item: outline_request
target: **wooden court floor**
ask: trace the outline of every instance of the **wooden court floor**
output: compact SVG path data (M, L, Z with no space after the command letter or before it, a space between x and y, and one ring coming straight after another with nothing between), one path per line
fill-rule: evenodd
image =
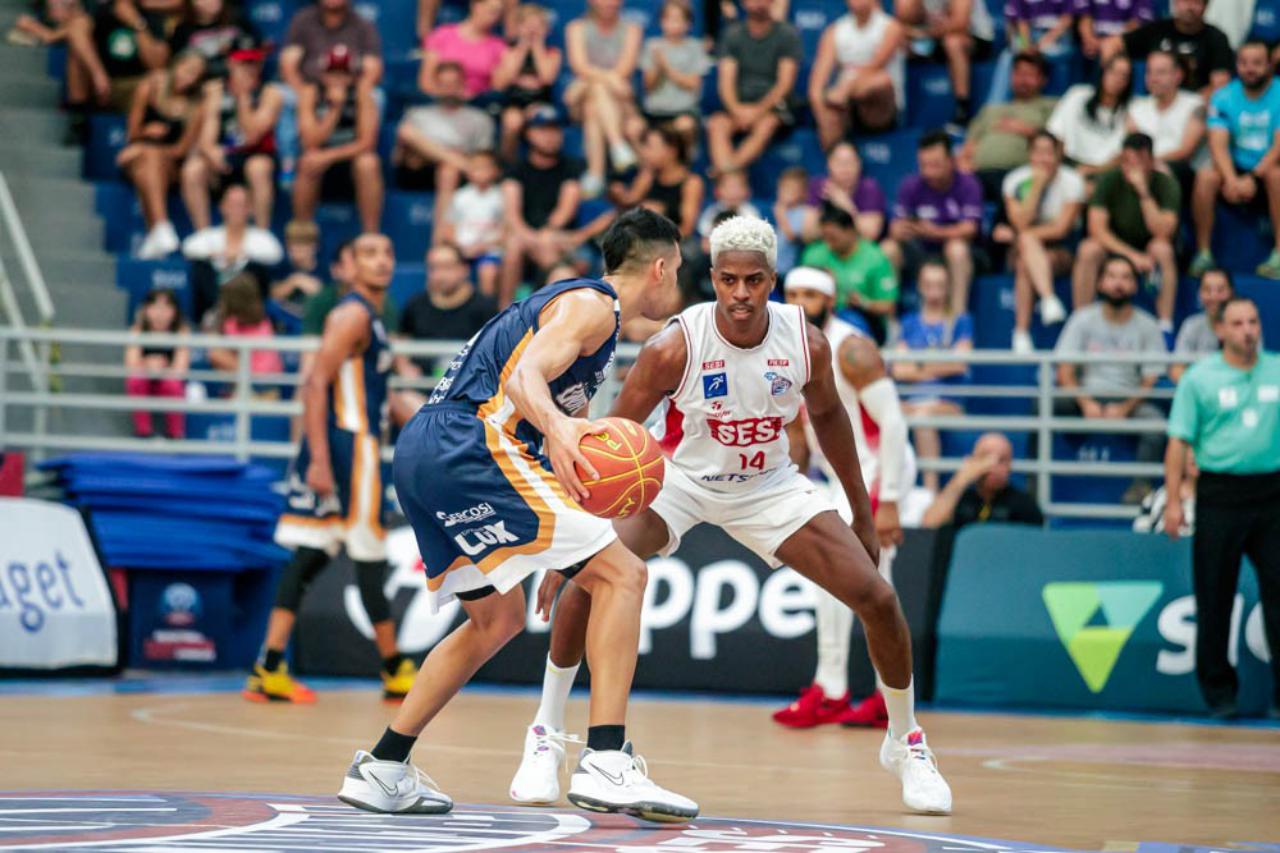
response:
M955 813L949 817L917 817L902 811L897 783L875 762L881 733L828 728L805 732L785 731L768 720L769 707L752 703L637 699L628 728L656 780L699 800L704 816L829 822L1024 841L1091 850L1131 850L1139 840L1220 847L1251 842L1280 842L1280 728L1218 727L1073 718L924 712L921 717L955 794ZM393 714L370 690L324 690L315 706L250 705L234 693L59 696L0 695L0 767L8 769L0 790L97 790L247 792L331 795L354 749L370 745ZM505 804L507 785L518 760L525 724L537 701L532 693L466 692L430 729L413 756L459 803ZM585 726L585 702L574 697L569 728Z

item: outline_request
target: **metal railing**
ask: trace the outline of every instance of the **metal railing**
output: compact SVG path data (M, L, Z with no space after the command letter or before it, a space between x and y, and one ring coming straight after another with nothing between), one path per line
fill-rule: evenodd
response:
M13 328L0 327L0 446L41 451L100 450L232 455L241 460L291 458L296 449L291 440L257 440L252 435L253 424L264 419L291 419L302 413L299 401L275 393L298 386L298 373L252 374L247 353L266 349L295 357L315 349L319 339L312 337L262 339L199 334L175 335L107 331ZM1133 517L1136 509L1116 504L1053 502L1052 481L1059 477L1161 478L1160 464L1089 459L1053 459L1053 437L1058 434L1136 434L1165 431L1165 419L1092 420L1054 415L1054 400L1076 396L1079 392L1058 387L1055 375L1060 360L1048 351L1020 356L1007 351L975 351L963 354L922 352L903 354L885 351L885 360L908 359L913 362L959 362L971 365L1020 365L1033 368L1035 382L1023 385L950 384L938 387L948 398L1026 400L1024 414L969 414L908 418L909 426L968 431L991 430L1035 436L1033 456L1014 460L1013 471L1034 477L1037 498L1048 517L1111 519ZM14 413L23 409L63 411L71 421L75 413L93 411L143 411L230 416L229 440L188 439L159 442L120 435L82 435L38 426L27 432L6 428ZM234 351L238 355L236 371L192 369L180 377L190 387L198 383L223 394L174 398L128 396L124 392L124 378L138 373L123 366L123 348L136 344L162 347L187 346L195 353L214 348ZM59 393L42 384L29 391L15 389L9 377L23 368L12 361L12 348L75 344L78 349L101 348L103 355L84 362L59 364L59 375L121 380L118 394ZM460 349L461 341L393 341L395 354L438 359L442 366ZM627 367L639 350L635 344L620 345L615 371L592 403L593 415L605 413L621 384L617 369ZM1073 355L1067 363L1175 364L1186 360L1169 355ZM961 456L919 461L922 470L955 471L963 461ZM411 380L393 377L391 389L429 391L435 378ZM1152 389L1147 399L1169 400L1171 389Z

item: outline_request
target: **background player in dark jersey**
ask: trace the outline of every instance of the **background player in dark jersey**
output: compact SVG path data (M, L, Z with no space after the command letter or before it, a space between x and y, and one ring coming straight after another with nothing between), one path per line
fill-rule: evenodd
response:
M341 299L326 320L321 345L301 387L304 439L290 474L288 508L277 525L276 542L297 549L281 579L276 604L270 617L263 655L246 683L245 696L253 700L314 701L314 694L289 676L283 657L305 589L343 544L355 566L357 583L383 665L384 696L391 700L405 697L417 670L397 649L395 627L383 586L387 566L380 467L380 441L392 356L380 315L395 266L391 241L383 234L365 233L353 242L354 275L351 292Z
M588 743L570 783L569 800L595 811L621 811L654 820L687 820L697 815L697 803L653 784L625 736L625 714L636 662L646 566L619 542L610 522L587 513L576 502L587 495L574 469L575 462L594 478L595 472L579 451L580 437L601 427L581 417L609 370L621 323L640 315L658 320L675 304L680 233L668 219L641 208L620 216L603 237L604 280L572 279L551 284L493 318L453 360L428 402L403 430L397 444L394 466L397 494L417 537L433 606L458 597L469 619L435 646L395 719L371 752L358 751L338 796L354 806L377 812L443 813L453 802L407 762L416 738L484 663L526 625L523 580L541 570L571 574L593 602L584 645L593 665Z

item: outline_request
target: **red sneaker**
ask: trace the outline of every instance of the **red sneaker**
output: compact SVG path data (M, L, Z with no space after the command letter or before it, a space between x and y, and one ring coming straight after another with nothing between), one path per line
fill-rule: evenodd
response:
M803 690L797 700L771 715L775 722L788 727L797 728L809 728L824 724L837 722L850 712L850 696L848 692L838 699L829 699L816 683Z
M838 721L842 726L887 729L889 720L884 699L881 693L877 690L857 705L849 709Z

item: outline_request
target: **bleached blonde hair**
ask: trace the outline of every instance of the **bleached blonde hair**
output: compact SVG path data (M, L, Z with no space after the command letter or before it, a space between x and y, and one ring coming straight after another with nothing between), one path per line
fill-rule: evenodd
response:
M762 219L755 217L738 215L723 221L713 229L710 235L710 247L712 265L717 265L720 254L729 251L739 251L758 252L763 254L770 270L776 269L777 241L774 229Z

